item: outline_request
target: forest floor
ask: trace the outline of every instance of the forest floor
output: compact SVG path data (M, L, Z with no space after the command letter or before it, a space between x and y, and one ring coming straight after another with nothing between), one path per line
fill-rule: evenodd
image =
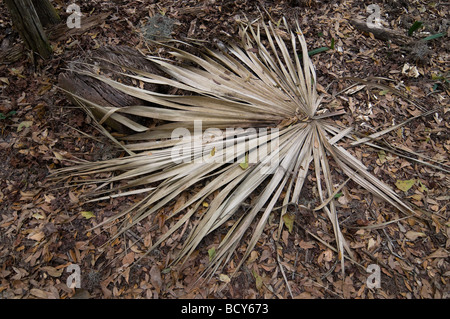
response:
M450 278L449 151L449 38L448 2L430 1L374 0L380 9L380 17L382 25L406 35L415 21L422 21L424 25L410 36L411 41L442 32L444 36L405 48L392 42L380 40L353 27L349 21L354 18L368 20L367 2L329 0L229 1L223 0L183 1L96 1L80 1L81 11L86 17L109 12L105 20L81 34L70 34L52 42L54 53L50 59L43 61L27 52L16 62L0 65L0 298L229 298L372 298L379 299L450 298ZM383 141L391 152L364 146L351 150L372 172L423 213L424 218L407 218L391 207L374 198L350 182L338 199L343 233L354 253L355 262L347 260L345 278L341 273L334 247L334 237L331 226L324 214L311 210L299 210L292 232L284 229L281 243L274 244L271 235L278 226L277 218L272 218L250 258L229 282L229 278L243 251L239 247L234 260L208 281L199 284L196 280L209 260L208 251L223 233L212 233L182 268L168 269L172 251L181 245L177 238L170 238L154 253L130 267L167 227L163 218L143 221L140 226L107 245L103 245L117 230L117 226L88 230L105 218L129 206L135 198L119 199L85 205L79 197L88 190L81 188L67 188L49 183L47 179L50 171L63 166L72 158L96 161L119 153L92 124L88 116L72 104L57 87L58 77L70 61L106 45L127 45L148 54L157 49L143 41L143 26L151 24L151 17L163 17L169 21L160 31L176 39L195 38L211 48L236 36L238 19L259 17L260 11L269 13L276 22L284 15L291 24L297 19L311 49L325 47L331 49L312 56L317 72L320 92L348 112L343 121L368 134L386 128L429 110L442 107L428 116L422 116L383 136ZM14 30L4 3L0 2L0 47L5 50L21 41ZM81 272L81 288L68 288L67 283L73 273L67 268L73 264L78 265ZM65 8L74 1L53 1L65 22L69 15ZM387 86L361 85L349 89L354 82L349 77L359 78ZM371 264L380 268L380 280L373 282L367 269ZM163 209L168 213L187 198L181 198ZM306 183L313 198L311 175ZM423 165L416 158L435 166ZM404 96L394 94L394 88Z

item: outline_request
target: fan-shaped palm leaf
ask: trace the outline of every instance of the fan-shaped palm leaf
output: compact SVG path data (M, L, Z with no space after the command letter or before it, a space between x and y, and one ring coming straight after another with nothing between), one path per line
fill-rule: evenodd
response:
M413 213L409 206L402 202L390 188L371 174L363 164L337 143L341 139L350 137L351 128L342 129L329 119L335 114L326 111L316 90L316 74L309 57L305 40L299 26L292 32L284 19L284 31L270 23L256 25L246 24L241 27L241 41L220 52L208 51L201 57L173 48L171 53L177 62L153 56L147 58L157 65L167 76L152 74L124 66L129 71L122 75L142 82L162 84L193 93L195 95L173 95L157 93L121 83L91 72L80 71L126 93L151 103L155 106L133 106L117 109L103 107L76 96L81 103L100 110L106 117L113 116L138 133L123 138L131 156L93 163L86 163L59 170L55 174L88 175L104 172L118 172L113 177L91 182L101 184L92 201L118 196L147 192L146 197L129 209L107 220L103 224L124 217L123 231L153 215L188 188L199 184L203 187L183 205L171 213L169 219L187 210L171 229L160 237L149 251L156 247L194 217L199 219L174 262L178 262L192 253L206 236L230 219L237 220L220 243L208 270L214 271L228 260L252 224L256 223L242 261L247 257L255 246L271 213L284 192L281 208L281 216L287 213L289 204L299 204L302 188L312 162L320 202L333 227L336 243L343 270L344 250L350 253L340 229L337 209L333 198L336 191L329 160L333 159L336 165L351 179L375 195L382 198L404 213ZM164 120L166 123L143 132L141 126L126 118L125 114ZM215 193L205 213L195 216L204 199ZM251 196L254 200L252 206L245 214L238 214L243 202ZM283 37L290 42L291 53ZM149 188L150 183L157 183L157 187ZM107 190L101 191L107 185L114 185ZM124 219L129 213L132 219ZM296 53L301 50L301 59Z

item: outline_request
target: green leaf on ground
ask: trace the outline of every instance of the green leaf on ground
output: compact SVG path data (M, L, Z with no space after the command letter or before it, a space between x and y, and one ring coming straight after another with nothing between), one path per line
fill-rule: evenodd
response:
M82 211L81 214L84 218L89 219L93 217L95 217L94 213L90 211Z
M243 170L247 169L249 165L248 164L248 152L245 156L245 158L244 162L239 164L240 166Z
M215 247L213 247L208 250L209 260L211 262L215 256L216 255L216 251Z
M310 51L308 53L309 56L312 56L316 54L324 52L330 50L330 48L328 47L319 47L321 48L317 48Z
M436 33L438 34L431 35L421 40L423 41L427 41L435 39L440 37L445 36L446 33Z
M412 179L408 180L397 180L396 184L395 182L396 187L405 192L407 192L416 182L416 180L415 179Z
M380 150L378 153L378 157L382 165L386 160L386 154L384 150Z
M423 25L423 22L419 21L415 21L408 31L408 35L410 36Z
M295 216L293 214L287 213L283 215L283 219L284 223L288 229L289 233L292 233L293 227Z
M22 131L23 128L27 128L31 126L34 123L31 121L24 121L20 123L17 129L17 133L18 132Z
M424 191L428 192L428 188L420 181L422 180L418 180L418 181L420 185L419 191L423 193Z

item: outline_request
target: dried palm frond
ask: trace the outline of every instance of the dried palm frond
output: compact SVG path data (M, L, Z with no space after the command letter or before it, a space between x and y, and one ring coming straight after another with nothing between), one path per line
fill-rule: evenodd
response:
M183 261L194 251L205 237L231 219L236 221L217 247L208 269L212 274L229 260L251 225L255 225L239 268L255 246L276 204L281 204L281 218L287 213L290 204L298 205L306 177L312 163L320 204L319 209L323 210L331 222L342 270L344 269L344 253L352 254L340 230L338 213L334 198L339 187L335 187L330 160L349 178L373 194L380 197L404 213L413 214L413 210L398 197L395 192L369 172L365 165L337 143L342 139L351 139L352 128L341 128L330 119L337 114L326 110L316 90L316 73L308 54L306 42L298 24L292 31L284 19L284 26L275 26L271 23L242 24L239 43L231 43L225 51L213 52L208 50L200 57L179 49L171 48L174 61L154 56L148 58L168 76L155 75L125 66L123 76L142 82L164 85L194 93L190 95L174 95L157 93L122 83L92 72L80 71L134 97L150 102L154 106L131 106L119 109L103 107L76 96L80 102L120 121L131 128L138 128L137 133L124 138L125 146L133 155L94 163L84 163L55 171L56 176L77 176L108 172L117 172L113 177L92 181L99 185L92 201L146 192L145 198L130 208L104 221L100 226L118 219L124 220L119 234L155 214L184 191L196 185L201 185L201 189L168 217L177 217L176 224L160 237L148 252L153 250L193 218L198 220L173 263ZM124 114L163 120L164 124L142 132L141 126L126 118ZM205 213L196 214L200 205L211 194L215 194ZM254 200L251 207L245 214L241 214L242 203L251 196ZM289 39L290 51L284 39ZM280 217L280 229L284 223Z

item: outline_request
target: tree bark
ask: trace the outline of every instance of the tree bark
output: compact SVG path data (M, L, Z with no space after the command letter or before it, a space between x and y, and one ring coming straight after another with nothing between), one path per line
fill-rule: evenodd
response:
M61 19L53 5L51 4L49 0L32 0L33 5L44 28L50 25L58 24L61 20Z
M26 45L32 50L40 55L45 59L51 55L52 49L43 28L38 15L31 0L5 0L6 5L10 11L13 23Z

